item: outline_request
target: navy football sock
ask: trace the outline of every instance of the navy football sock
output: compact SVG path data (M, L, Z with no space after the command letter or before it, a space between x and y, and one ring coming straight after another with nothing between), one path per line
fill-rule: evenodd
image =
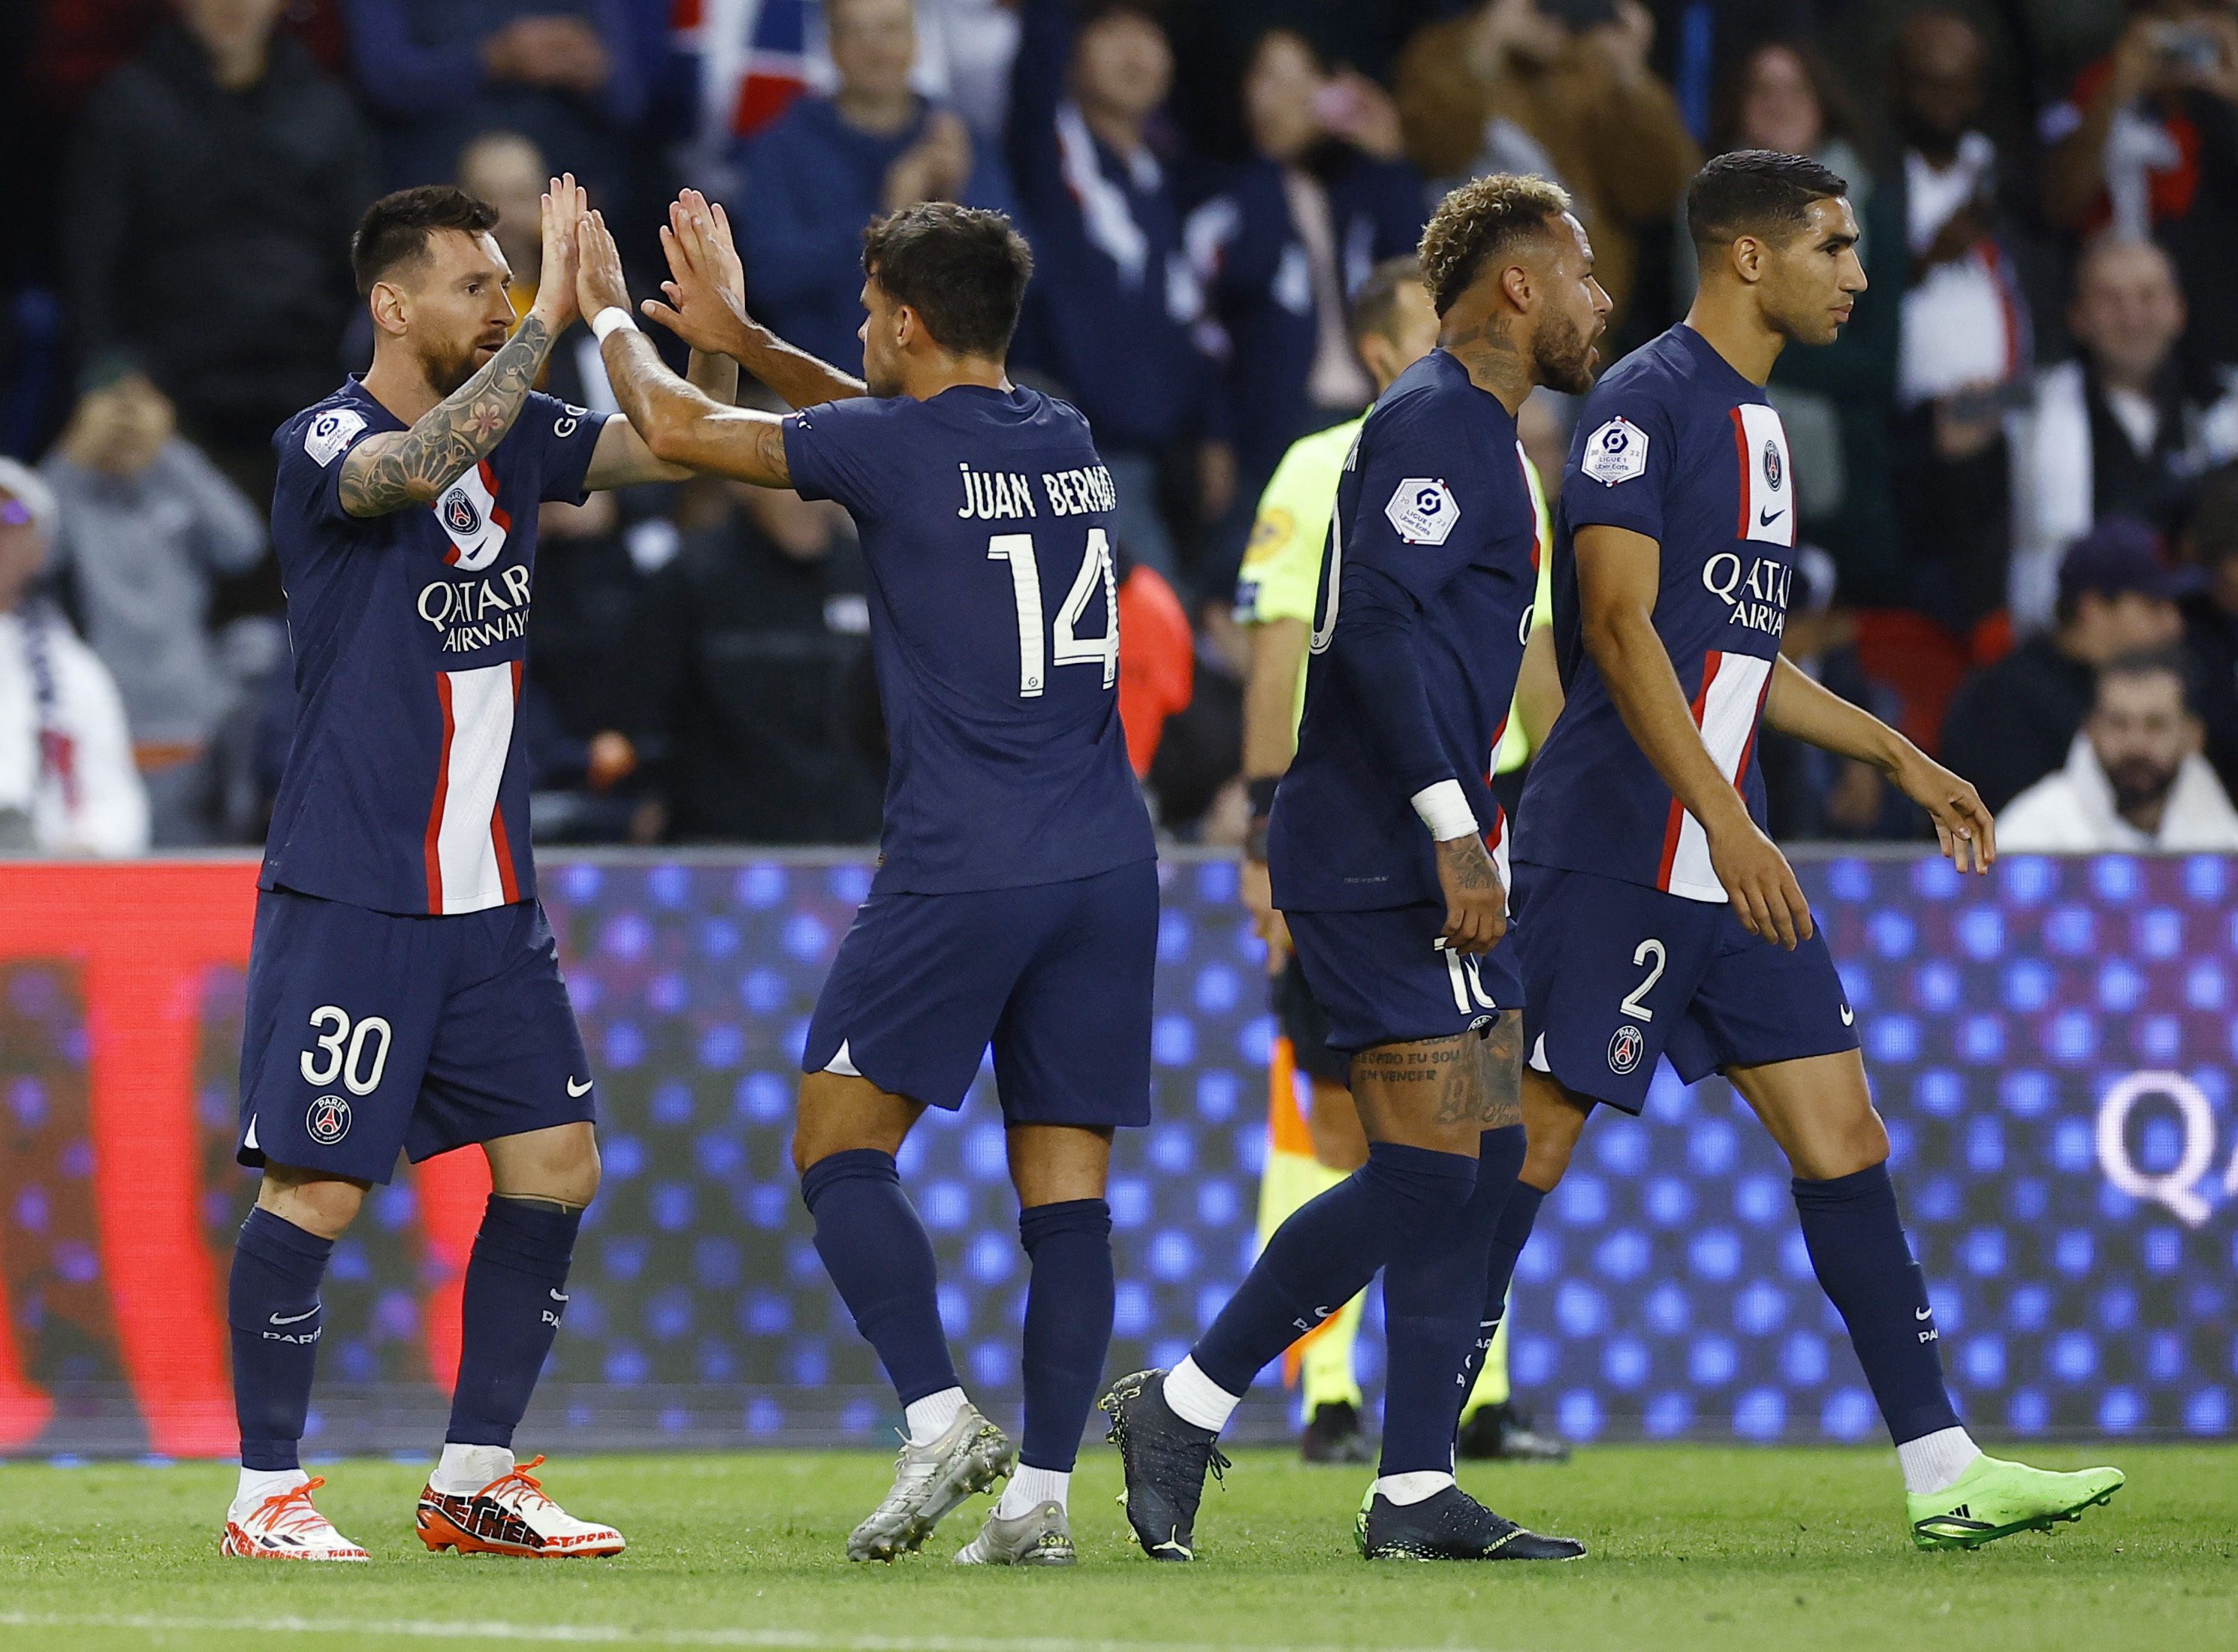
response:
M510 1448L559 1329L567 1298L565 1287L582 1213L546 1202L515 1199L492 1193L471 1254L461 1297L462 1350L447 1443Z
M1387 1359L1380 1475L1451 1470L1459 1413L1473 1378L1466 1371L1477 1338L1493 1234L1523 1162L1525 1130L1519 1125L1482 1132L1473 1193L1453 1219L1440 1225L1429 1242L1409 1246L1387 1262L1383 1279Z
M239 1231L229 1279L228 1308L242 1467L255 1470L281 1470L299 1468L298 1445L304 1431L323 1315L318 1291L334 1245L261 1207L253 1209Z
M1477 1165L1470 1157L1392 1143L1373 1143L1367 1163L1342 1181L1299 1208L1273 1234L1248 1276L1193 1350L1194 1363L1222 1390L1241 1396L1262 1368L1320 1321L1356 1295L1389 1259L1430 1237L1467 1204L1475 1185Z
M1519 1180L1514 1182L1494 1226L1489 1249L1485 1294L1479 1328L1464 1370L1463 1404L1483 1369L1505 1311L1507 1297L1520 1254L1527 1243L1546 1193Z
M1911 1256L1903 1231L1893 1184L1884 1163L1831 1180L1793 1180L1792 1191L1811 1259L1823 1290L1844 1318L1856 1352L1894 1442L1899 1444L1959 1424L1944 1384L1937 1347L1939 1339L1922 1271Z
M1018 1226L1032 1268L1024 1314L1022 1369L1024 1399L1020 1462L1030 1468L1070 1472L1088 1416L1098 1391L1111 1334L1116 1291L1109 1206L1102 1199L1067 1200L1022 1210Z
M876 1351L904 1405L960 1385L938 1312L936 1265L930 1239L901 1185L893 1155L871 1148L830 1153L802 1173L802 1194L815 1222L815 1246L859 1332Z

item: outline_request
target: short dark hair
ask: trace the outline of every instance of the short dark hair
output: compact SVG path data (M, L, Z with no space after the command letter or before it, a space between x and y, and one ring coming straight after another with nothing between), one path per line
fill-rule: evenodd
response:
M2111 678L2168 675L2173 677L2178 684L2180 699L2187 713L2194 711L2193 671L2188 656L2179 647L2175 646L2126 652L2106 662L2097 671L2096 683L2102 685Z
M1418 251L1421 276L1437 314L1441 318L1479 277L1488 261L1526 236L1541 233L1549 222L1571 210L1571 197L1561 186L1537 175L1500 173L1479 177L1450 191L1440 202L1422 235Z
M1355 347L1368 335L1389 336L1397 318L1400 295L1407 286L1425 286L1419 257L1410 254L1390 257L1377 263L1352 296L1347 311L1347 333Z
M1706 163L1690 183L1686 199L1687 228L1698 254L1727 245L1745 234L1775 241L1785 240L1808 227L1810 207L1815 201L1842 197L1850 192L1847 181L1821 163L1806 156L1765 149L1740 149L1720 155Z
M449 229L476 235L493 229L500 219L496 208L451 185L427 185L394 192L373 202L361 218L351 242L351 258L359 294L368 296L374 285L399 266L426 257L429 235Z
M1005 214L942 202L924 202L875 220L864 232L864 269L888 294L919 314L934 340L950 353L999 359L1005 354L1016 323L1033 265L1031 249Z

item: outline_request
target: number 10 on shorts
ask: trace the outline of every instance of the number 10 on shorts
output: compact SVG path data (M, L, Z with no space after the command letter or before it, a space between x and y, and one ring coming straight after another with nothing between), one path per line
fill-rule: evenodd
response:
M324 1088L339 1080L352 1095L362 1097L371 1094L380 1084L393 1037L389 1022L378 1016L364 1016L354 1024L348 1013L336 1005L323 1005L310 1013L309 1026L319 1033L312 1047L302 1051L298 1062L302 1079L315 1088Z

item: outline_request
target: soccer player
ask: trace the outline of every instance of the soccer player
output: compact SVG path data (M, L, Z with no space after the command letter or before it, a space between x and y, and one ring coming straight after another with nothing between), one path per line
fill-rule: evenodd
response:
M1539 179L1494 174L1448 194L1422 236L1420 268L1440 325L1439 347L1400 374L1368 415L1344 470L1330 531L1297 755L1279 784L1268 832L1272 890L1335 1049L1350 1056L1350 1087L1370 1145L1365 1165L1284 1222L1231 1300L1176 1368L1123 1378L1103 1397L1125 1468L1129 1523L1153 1557L1189 1560L1205 1473L1225 1467L1216 1437L1259 1371L1384 1267L1389 1359L1381 1460L1355 1528L1368 1558L1567 1558L1582 1546L1525 1531L1460 1492L1452 1475L1454 1434L1481 1316L1493 1225L1523 1157L1513 1081L1520 1054L1512 967L1494 948L1506 931L1501 819L1486 779L1513 694L1533 598L1535 525L1514 416L1535 386L1587 389L1609 301L1592 275L1592 251L1562 190Z
M544 196L542 285L517 328L492 207L447 187L409 189L376 201L359 224L351 252L375 336L372 367L280 428L271 532L287 593L299 712L260 879L245 1016L237 1158L264 1174L236 1244L228 1298L242 1468L222 1544L226 1555L333 1562L367 1559L317 1511L298 1457L323 1320L318 1289L336 1240L396 1164L479 1143L494 1185L463 1281L463 1346L446 1444L418 1503L417 1529L429 1548L522 1556L618 1554L620 1534L566 1516L514 1457L511 1444L565 1311L571 1248L599 1179L591 1067L573 1019L531 864L527 758L514 738L541 503L685 473L656 459L629 425L533 393L530 387L575 313L575 221L585 204L571 175ZM692 369L718 398L732 393L736 367L708 358Z
M1991 819L1973 788L1882 723L1822 688L1778 654L1792 574L1797 498L1784 431L1763 388L1784 347L1832 342L1865 287L1845 182L1814 161L1746 150L1712 160L1691 185L1686 212L1701 278L1688 318L1613 367L1587 401L1559 497L1555 617L1566 706L1526 781L1515 844L1529 1152L1486 1289L1496 1302L1541 1198L1557 1184L1595 1104L1637 1114L1659 1054L1689 1083L1721 1072L1763 1121L1790 1161L1803 1233L1820 1285L1840 1313L1898 1452L1916 1543L1966 1548L2077 1515L2123 1483L2116 1469L2051 1474L1981 1454L1961 1425L1943 1380L1933 1305L1904 1233L1850 1003L1790 866L1763 830L1764 782L1753 756L1760 724L1878 768L1933 819L1942 849L1961 869L1985 875L1996 852Z
M1032 263L1027 245L1002 215L930 202L878 220L865 236L862 380L791 349L747 318L735 294L705 274L727 225L699 205L664 236L674 277L646 311L699 348L732 355L799 411L785 419L721 406L673 377L630 320L619 261L595 214L585 230L581 292L618 397L662 457L750 482L839 500L858 523L871 585L873 655L893 753L880 868L819 996L806 1040L793 1152L820 1257L902 1400L908 1428L892 1491L848 1538L851 1559L889 1559L918 1547L946 1512L1019 1464L960 1563L1069 1565L1069 1479L1111 1335L1115 1285L1105 1188L1114 1127L1146 1125L1158 892L1152 829L1128 762L1118 711L1112 482L1076 408L1010 382L1003 362ZM930 1242L897 1177L895 1155L926 1107L958 1108L990 1043L1030 1272L1023 1326L1024 1426L1018 1448L965 1397L942 1330Z
M1272 904L1266 859L1267 820L1280 776L1294 756L1325 546L1343 466L1365 420L1365 413L1294 442L1262 493L1238 581L1235 618L1245 631L1249 659L1242 717L1243 764L1252 805L1240 873L1241 891L1264 945L1281 1032L1270 1060L1269 1142L1260 1194L1259 1228L1262 1246L1296 1208L1361 1166L1369 1150L1347 1087L1349 1059L1328 1047L1328 1025L1291 950L1287 926ZM1307 1462L1366 1462L1374 1452L1361 1425L1361 1395L1352 1365L1363 1296L1357 1294L1292 1347L1285 1365L1295 1364L1306 1424L1300 1448ZM1401 372L1435 347L1440 327L1414 254L1376 265L1354 296L1347 314L1352 345L1381 395ZM1547 558L1539 570L1533 622L1509 728L1494 770L1518 767L1541 740L1560 702L1552 656ZM1526 1427L1507 1401L1502 1324L1461 1427L1462 1455L1559 1458L1567 1448ZM1526 467L1540 545L1546 543L1546 514L1536 472ZM1297 1107L1295 1075L1308 1079L1308 1108Z

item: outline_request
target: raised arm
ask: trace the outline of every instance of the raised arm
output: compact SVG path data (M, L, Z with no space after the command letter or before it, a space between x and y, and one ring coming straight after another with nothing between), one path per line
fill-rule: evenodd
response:
M681 480L692 473L686 467L665 463L654 455L631 420L627 417L609 420L600 434L585 483L587 491L629 486L649 482ZM738 367L735 361L723 354L693 349L687 363L685 380L718 406L726 408L737 401ZM710 274L723 291L743 295L744 272L735 252L725 241ZM694 191L687 191L669 208L672 225L696 204L704 211L704 200ZM576 281L577 235L570 223L570 255L566 278L571 285Z
M1659 591L1660 553L1659 542L1628 529L1595 524L1578 528L1574 541L1583 640L1627 729L1677 799L1704 828L1713 868L1745 928L1791 949L1812 933L1809 908L1785 857L1754 823L1736 786L1721 772L1705 743L1652 617Z
M662 287L670 302L646 300L642 312L681 337L696 351L727 358L743 367L792 407L800 407L867 394L864 382L786 343L746 314L742 279L734 283L725 279L726 271L740 267L726 213L719 203L710 204L695 190L684 192L660 235L672 276Z
M491 361L404 432L385 432L358 442L345 457L338 483L340 501L348 516L368 519L413 506L430 506L458 478L490 454L512 428L558 337L575 316L573 283L547 281L540 283L535 304ZM546 267L568 268L572 256L565 247L568 221L582 210L582 194L570 174L552 181L541 203Z
M618 249L599 214L592 211L579 224L578 287L581 303L602 332L601 357L618 401L653 457L667 464L722 474L765 486L789 487L791 479L781 420L766 413L721 404L667 368L652 343L628 319L629 298Z
M1782 656L1775 664L1765 706L1765 723L1777 731L1881 770L1897 788L1927 811L1935 824L1942 852L1961 869L1985 875L1996 855L1994 819L1973 785L1929 757L1910 740L1871 714L1832 692Z

